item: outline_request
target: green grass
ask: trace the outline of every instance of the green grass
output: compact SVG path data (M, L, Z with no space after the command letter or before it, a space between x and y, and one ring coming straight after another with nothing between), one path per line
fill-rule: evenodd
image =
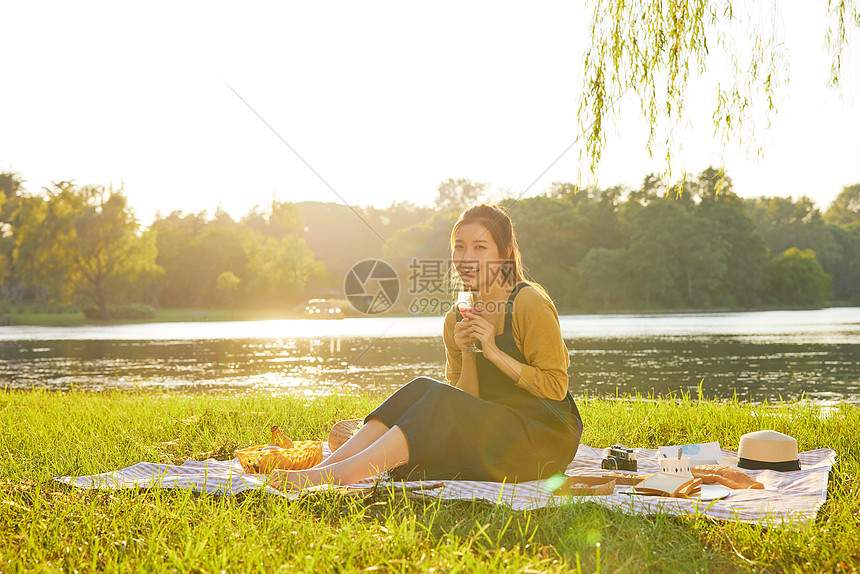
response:
M481 503L416 499L382 489L360 498L328 494L292 501L257 492L229 498L175 491L74 491L50 480L53 476L93 474L124 467L143 460L178 464L187 459L230 458L235 447L268 442L268 427L277 423L296 439L324 439L334 421L363 415L376 404L370 397L326 397L308 407L304 399L286 397L120 393L51 392L0 392L0 571L132 571L225 572L459 571L706 572L856 572L860 559L860 445L860 411L845 403L824 415L815 407L794 403L767 406L680 399L588 398L578 401L587 423L583 443L600 447L615 442L650 448L663 444L717 440L726 448L736 448L741 433L768 427L796 436L802 451L826 446L838 451L838 462L831 475L827 501L812 524L778 528L673 516L632 517L588 503L523 512Z

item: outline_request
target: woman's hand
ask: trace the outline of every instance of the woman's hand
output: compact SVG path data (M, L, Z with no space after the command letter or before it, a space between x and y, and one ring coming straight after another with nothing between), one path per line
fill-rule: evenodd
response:
M473 335L474 331L471 329L471 325L465 316L462 320L456 323L454 327L454 342L461 351L465 351L471 343L477 340Z
M458 325L463 324L462 330L470 336L469 340L476 340L481 342L481 347L485 357L491 361L498 353L498 349L495 342L495 327L486 319L482 315L480 311L471 311L463 314L464 318ZM455 341L456 339L456 328L455 330Z

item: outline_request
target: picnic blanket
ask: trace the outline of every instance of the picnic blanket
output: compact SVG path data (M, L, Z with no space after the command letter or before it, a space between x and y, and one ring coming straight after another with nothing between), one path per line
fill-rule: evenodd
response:
M726 498L714 501L643 496L626 494L627 486L618 485L611 495L578 497L557 495L552 492L553 480L545 480L506 484L493 482L449 480L439 481L388 482L383 474L348 486L324 485L303 491L282 492L264 485L268 476L244 474L237 459L226 461L188 461L179 466L148 463L139 463L121 470L94 475L75 477L58 477L53 480L84 489L149 488L178 488L223 495L233 495L246 490L263 490L279 496L291 498L307 495L308 491L333 490L348 493L367 490L374 487L387 487L444 499L476 500L509 506L516 511L565 504L591 502L631 514L645 514L666 513L680 515L706 515L717 519L765 524L769 526L811 521L826 498L829 474L837 454L829 448L800 453L801 471L781 472L769 470L745 471L765 485L765 489L732 490ZM581 445L576 456L564 473L569 476L599 476L605 473L599 466L605 449ZM638 474L648 474L660 471L656 449L635 448L639 465ZM724 456L736 456L735 452L723 449ZM331 453L324 443L324 456Z

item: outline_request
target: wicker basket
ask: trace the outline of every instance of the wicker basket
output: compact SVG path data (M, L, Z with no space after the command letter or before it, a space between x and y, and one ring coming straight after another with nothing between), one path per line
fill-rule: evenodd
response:
M287 470L299 470L311 468L323 460L322 441L294 441L294 448L283 448L271 445L262 445L249 447L245 449L234 451L244 471L248 474L270 474L274 469Z
M331 451L334 452L354 435L363 425L363 419L350 419L337 422L332 428L328 437L328 444Z

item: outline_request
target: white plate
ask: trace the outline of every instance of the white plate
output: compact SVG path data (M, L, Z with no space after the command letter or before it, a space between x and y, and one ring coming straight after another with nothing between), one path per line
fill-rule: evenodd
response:
M710 485L703 484L699 493L690 496L690 499L693 499L705 501L717 500L726 497L731 491L730 489L724 486L716 484ZM620 491L625 494L645 496L636 492L633 486L629 486L626 490Z
M702 484L700 492L691 496L690 498L706 501L722 499L723 498L730 494L731 490L723 485L715 484Z

